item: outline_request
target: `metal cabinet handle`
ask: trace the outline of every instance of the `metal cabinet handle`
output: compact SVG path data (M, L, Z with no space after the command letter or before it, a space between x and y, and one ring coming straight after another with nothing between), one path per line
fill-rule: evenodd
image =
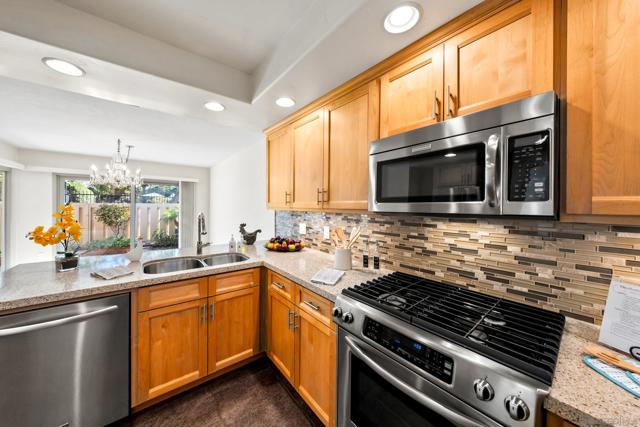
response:
M296 318L297 318L301 317L294 311L293 312L293 320L292 325L294 333L295 333L295 330L300 327L299 323L296 322Z
M317 200L316 198L317 204L321 204L322 202L321 196L323 192L322 191L320 188L317 188Z
M320 311L320 306L317 305L310 301L306 300L304 300L303 303L311 308L316 311Z
M203 304L201 307L201 322L204 323L206 322L206 304Z
M328 198L328 190L323 189L322 191L323 195L322 200L323 202L327 202L329 201ZM326 198L325 196L326 194Z
M290 204L291 202L291 198L290 200L291 193L287 191L285 191L285 204Z
M351 337L347 336L343 338L352 353L374 371L395 387L420 403L427 408L435 412L444 418L459 426L470 427L484 426L487 425L457 412L447 407L411 386L407 384L394 375L390 373L368 356L364 352Z
M486 154L487 173L489 181L487 191L488 203L490 207L496 207L498 203L498 180L500 172L500 168L498 164L497 165L500 146L499 142L500 140L498 135L493 134L488 138L487 145L487 156Z
M288 330L291 330L292 326L292 321L291 317L292 313L291 309L288 309ZM294 320L295 322L295 319Z
M54 320L39 323L4 329L0 329L0 337L3 337L41 330L49 328L82 321L118 310L120 306L114 305L108 307L89 312Z
M434 90L433 105L433 111L432 118L433 120L437 120L438 116L438 107L437 90Z
M274 282L271 283L279 289L284 290L285 288L285 286L279 283L274 281Z
M449 115L453 117L454 116L454 112L451 107L451 103L452 95L450 89L450 85L447 85L447 97L446 95L447 101L447 108Z
M214 302L211 302L210 307L210 320L214 320L215 319L214 314Z

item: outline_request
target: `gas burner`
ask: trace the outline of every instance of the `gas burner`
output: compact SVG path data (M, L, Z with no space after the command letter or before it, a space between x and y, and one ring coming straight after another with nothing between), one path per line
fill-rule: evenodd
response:
M486 344L488 337L487 333L480 327L478 327L471 332L468 337L470 340L480 344Z
M491 310L483 319L483 323L484 323L490 326L504 326L508 323L504 320L504 317L502 313L498 311L494 310Z
M407 299L403 297L388 293L384 293L377 298L380 303L386 304L394 308L401 309L405 308L407 305Z

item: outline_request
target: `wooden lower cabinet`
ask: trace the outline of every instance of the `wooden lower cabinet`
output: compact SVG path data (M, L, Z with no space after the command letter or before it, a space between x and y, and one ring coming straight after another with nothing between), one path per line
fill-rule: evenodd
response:
M292 328L293 316L295 312L293 303L275 290L269 288L268 297L267 338L268 348L267 352L269 357L276 366L293 385L295 381L295 342L294 329Z
M554 413L547 412L547 414L546 427L576 427L576 425L570 422L565 420L557 415L553 414Z
M260 288L256 286L251 288L220 294L209 298L208 327L208 373L213 373L255 355L259 352L259 306Z
M154 398L199 379L207 374L207 347L206 298L191 301L138 313L137 325L138 341L137 351L138 355L138 400L142 402Z
M326 315L324 308L332 308L331 302L300 287L296 286L292 295L283 292L277 288L270 287L268 293L267 341L268 348L267 353L274 364L296 389L300 395L323 423L328 426L336 426L336 337L335 326ZM270 281L279 276L269 272Z
M325 425L335 425L336 399L336 334L334 329L327 326L303 310L298 309L296 313L296 369L297 373L295 385L299 393Z
M132 406L137 407L152 403L193 384L252 357L260 353L260 268L147 287L133 293L132 331Z

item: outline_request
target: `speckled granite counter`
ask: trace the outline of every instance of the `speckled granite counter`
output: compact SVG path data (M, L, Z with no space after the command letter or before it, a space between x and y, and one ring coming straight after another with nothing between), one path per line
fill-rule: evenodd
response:
M582 349L586 343L596 341L599 333L598 327L573 319L567 318L565 329L561 344L559 356L550 394L545 401L545 409L581 427L603 427L607 426L624 427L635 427L640 426L640 400L634 397L585 365L582 361Z
M256 247L250 247L247 252L248 260L237 263L164 274L150 275L142 273L142 263L150 260L171 257L195 256L195 248L152 251L145 253L141 262L130 263L124 256L120 255L81 258L81 265L78 270L56 274L53 262L34 263L16 266L0 275L0 313L25 309L37 306L97 296L157 284L220 273L262 266L266 267L333 301L344 288L361 283L376 276L375 272L355 269L346 273L336 286L329 286L312 283L311 278L320 268L333 266L333 256L309 248L297 253L282 253L266 251L259 241ZM89 273L96 269L112 267L118 265L129 265L134 274L111 280L104 280L92 277ZM225 252L227 246L214 246L205 248L203 255Z

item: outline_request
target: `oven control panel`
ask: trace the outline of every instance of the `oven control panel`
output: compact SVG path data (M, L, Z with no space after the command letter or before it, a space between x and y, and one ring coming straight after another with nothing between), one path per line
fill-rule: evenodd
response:
M368 338L442 381L448 384L452 384L454 362L452 358L432 349L425 345L405 336L382 324L367 317L364 323L363 334Z
M550 167L550 131L545 131L516 136L508 138L508 200L517 202L546 201L550 199L550 189L549 185L551 172Z

